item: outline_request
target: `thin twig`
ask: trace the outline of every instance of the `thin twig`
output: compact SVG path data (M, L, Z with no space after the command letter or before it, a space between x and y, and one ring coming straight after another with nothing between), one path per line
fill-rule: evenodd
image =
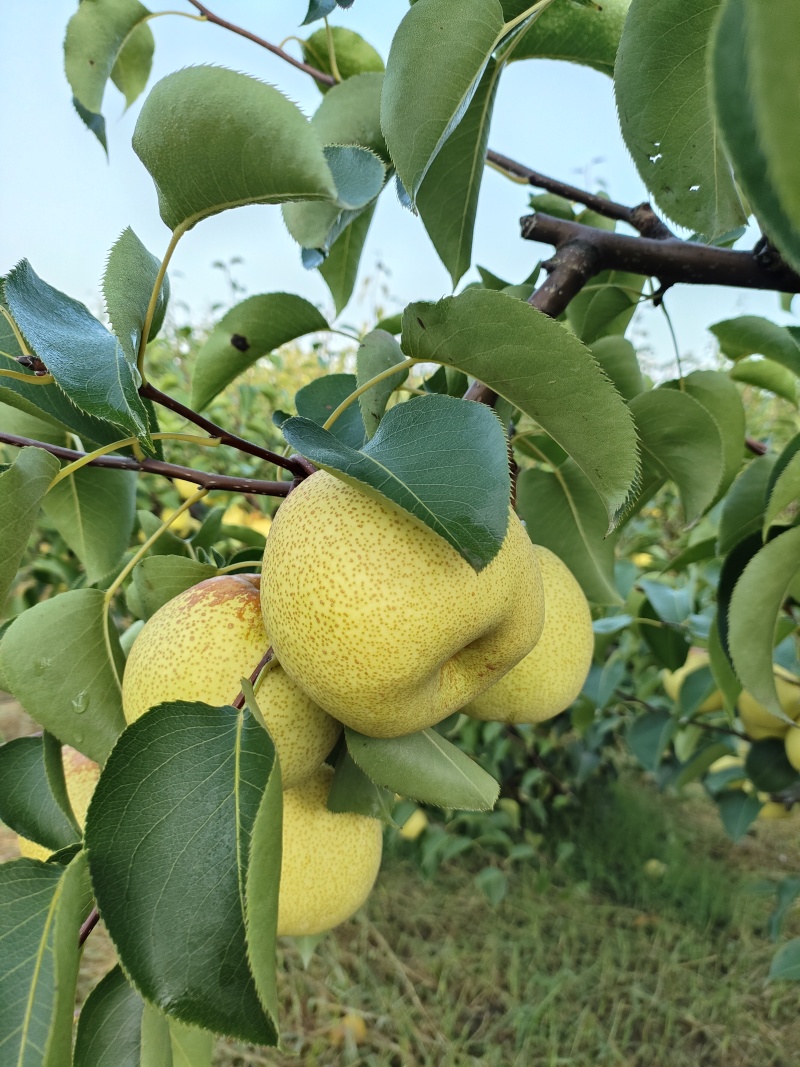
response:
M80 928L79 937L79 946L83 946L89 935L98 923L100 917L97 907L93 907L89 915Z
M148 459L139 460L128 457L108 455L98 457L90 461L87 466L137 471L143 473L150 473L191 482L210 490L215 490L281 497L287 496L297 482L266 481L204 472L158 460ZM87 453L0 431L0 442L17 447L38 447L59 458L73 461L85 457Z

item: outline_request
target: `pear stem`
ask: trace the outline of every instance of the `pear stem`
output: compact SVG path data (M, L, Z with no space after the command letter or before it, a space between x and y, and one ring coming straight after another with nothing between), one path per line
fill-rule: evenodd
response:
M424 361L410 357L376 375L351 393L332 413L323 425L323 429L328 430L345 410L358 398L375 385L399 372L409 368Z
M274 658L274 649L270 646L250 676L250 683L255 688L259 676L266 667L271 664ZM235 699L232 704L235 709L240 710L244 707L246 698L244 692L240 691L239 695Z

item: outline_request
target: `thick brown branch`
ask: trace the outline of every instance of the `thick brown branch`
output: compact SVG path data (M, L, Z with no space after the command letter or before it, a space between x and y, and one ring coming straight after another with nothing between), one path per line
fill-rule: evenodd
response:
M559 249L568 244L582 243L591 246L595 256L596 272L617 269L657 278L666 285L680 283L709 284L795 293L800 291L800 276L783 263L765 266L754 254L674 239L662 240L621 235L538 213L521 219L521 231L524 239L550 244Z
M487 160L508 173L525 180L532 186L541 188L587 207L604 217L627 223L644 236L656 239L666 239L674 236L667 226L657 217L650 204L645 202L634 207L629 207L583 190L577 187L546 176L490 149L487 154Z
M195 425L203 429L213 436L219 438L223 444L234 447L239 451L269 462L289 471L297 477L304 478L317 469L303 457L297 455L286 457L231 433L147 382L138 389L140 395L180 415Z
M105 455L93 458L86 466L128 470L159 475L173 479L177 478L194 483L206 489L284 497L288 495L295 483L291 482L267 481L208 473L154 459L139 460L123 456ZM0 431L0 442L19 447L33 446L41 448L59 458L71 461L83 458L87 453Z

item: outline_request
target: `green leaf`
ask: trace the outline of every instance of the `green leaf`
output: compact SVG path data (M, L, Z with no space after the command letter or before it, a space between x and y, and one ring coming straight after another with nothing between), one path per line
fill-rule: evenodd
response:
M384 64L380 55L364 38L352 30L337 25L330 28L339 76L344 80L349 80L366 72L383 72ZM332 65L329 50L327 32L324 28L314 32L307 40L300 42L305 61L326 74L332 74ZM316 83L322 93L328 95L336 91L336 86L331 87Z
M375 211L375 204L358 214L342 231L333 243L328 254L318 268L330 291L338 316L350 300L355 286L359 264L369 228Z
M751 460L734 482L723 504L720 520L717 549L719 555L724 556L739 542L762 528L770 475L775 463L775 456L768 454Z
M722 442L723 472L715 502L723 497L738 474L743 462L745 431L745 414L740 393L728 376L722 372L697 370L689 374L683 381L684 390L702 405L714 421Z
M756 790L773 794L797 785L800 777L797 770L790 764L786 755L785 741L775 737L751 742L745 762L745 769Z
M250 878L256 886L271 877L265 872L253 873L252 862L279 870L279 855L264 855L260 808L275 762L270 736L245 712L194 703L164 703L128 727L115 747L93 795L85 828L96 900L126 972L143 996L178 1020L259 1044L276 1043L275 1022L263 1005L253 973L264 965L249 962L245 931L245 893L251 907Z
M134 988L129 984L120 967L116 965L93 989L82 1008L78 1021L73 1067L141 1067L141 1033L144 1002Z
M800 980L800 938L795 938L780 947L775 954L771 963L768 979L788 980L795 981Z
M274 88L248 76L221 67L197 66L172 73L156 84L144 104L134 131L133 146L156 184L161 218L170 229L186 231L204 218L230 208L257 203L276 203L292 200L336 200L336 187L318 138L298 108Z
M781 471L774 483L769 498L769 503L764 518L764 524L763 529L765 537L771 525L784 509L800 498L800 451L795 451L786 465Z
M137 596L137 602L143 613L141 618L148 619L162 606L187 589L217 574L216 566L183 556L163 555L148 556L137 564L133 572L133 583Z
M784 367L771 360L758 358L756 359L742 359L733 366L729 372L731 379L769 391L787 400L797 408L797 382L793 373Z
M52 479L58 472L60 465L58 460L42 449L27 447L20 450L9 467L0 473L0 612L5 603L15 577L29 539L37 522L40 506Z
M136 362L148 305L157 279L160 263L145 247L129 226L123 232L111 249L103 280L103 290L107 311L112 328L130 363ZM158 334L164 319L169 299L170 290L168 278L164 276L148 336L149 342Z
M505 898L508 891L508 877L505 872L496 867L488 866L479 871L474 880L478 887L492 905L496 908Z
M580 584L588 599L599 604L622 604L614 582L614 560L616 535L607 536L607 516L601 500L588 480L571 460L551 472L533 468L522 470L517 481L516 507L533 542L547 547L563 560Z
M149 75L154 47L153 34L145 21L151 13L137 0L86 0L69 20L64 46L65 72L73 92L77 109L87 126L94 132L105 148L105 122L100 112L107 82L110 76L123 93L128 107L143 89Z
M642 451L647 465L674 482L681 498L687 523L692 523L712 505L725 472L721 435L714 420L700 403L687 393L667 388L659 388L637 395L630 403L640 437Z
M674 588L665 583L653 580L642 579L638 584L644 592L660 620L671 625L679 625L686 621L692 610L693 604L692 590L686 587Z
M800 347L788 329L780 326L765 318L749 315L718 322L709 328L718 340L721 352L731 360L737 361L747 356L759 354L787 368L796 376L800 376Z
M135 367L125 357L119 342L83 305L52 287L36 275L27 260L22 260L5 279L6 300L13 316L30 347L44 363L70 401L85 413L114 424L152 450L147 413L138 392L139 377Z
M682 766L673 783L674 788L681 789L688 784L702 777L716 760L730 754L730 749L725 742L717 742L708 745L696 752Z
M639 610L639 616L655 624L640 624L640 633L642 638L660 664L668 670L675 671L685 663L690 645L690 640L685 630L664 623L649 600L645 600Z
M498 0L418 0L402 20L393 39L384 80L381 108L381 123L392 160L413 204L425 175L447 139L464 116L493 51L504 35L505 20ZM447 46L447 63L442 63L443 40ZM447 26L457 26L458 33L447 32Z
M742 687L734 672L721 641L719 629L718 617L716 614L709 633L708 647L710 666L716 685L723 697L723 701L727 714L732 717L736 708L736 703L741 692Z
M439 256L448 271L455 286L471 265L474 227L487 150L490 125L502 67L490 59L463 117L431 163L418 190L417 205L421 218Z
M581 6L561 0L544 11L540 18L525 33L511 55L511 61L535 58L563 60L588 66L612 77L618 46L630 0L608 0Z
M725 0L716 26L710 57L713 103L721 133L734 166L737 180L764 230L790 264L800 270L800 214L796 190L791 188L791 175L796 172L799 157L796 138L787 132L796 128L798 76L795 50L797 9L785 0L764 5L737 0ZM781 70L781 77L775 78L775 70Z
M54 851L67 847L78 839L75 830L63 812L51 790L46 769L43 738L38 736L16 738L0 746L0 820L17 833Z
M357 387L356 375L349 374L330 374L314 380L299 390L295 397L295 404L299 416L316 424L321 427L333 412ZM364 444L366 435L364 423L358 403L352 403L333 424L330 434L350 449L358 449Z
M217 324L197 355L192 384L192 408L202 410L226 386L259 359L286 343L306 334L328 329L328 323L314 305L292 293L269 293L250 297L230 309Z
M392 822L393 794L388 790L375 784L358 766L344 747L336 764L335 773L327 799L328 810L338 813L353 813Z
M167 528L160 535L158 539L149 549L147 555L178 555L189 556L189 549L187 543ZM162 521L157 514L141 509L136 512L139 525L140 533L144 535L144 539L148 539L162 527Z
M624 399L629 400L644 391L645 387L636 352L630 341L618 335L611 335L599 338L590 344L592 354Z
M15 619L5 634L0 647L3 674L12 693L30 715L63 743L70 745L102 765L124 726L119 679L124 661L113 624L106 632L104 594L98 589L72 590L36 604Z
M729 837L735 842L742 839L757 816L762 806L761 802L756 795L745 793L739 789L726 791L716 799L722 824Z
M380 107L383 73L371 72L356 75L326 90L326 95L310 121L323 145L361 145L379 156L388 166L391 162L380 124Z
M135 471L118 471L84 467L59 482L44 498L43 510L68 545L85 567L87 583L91 584L106 576L117 566L129 544L135 520L137 475Z
M664 212L678 224L710 236L722 234L747 221L721 142L720 133L711 108L708 81L709 38L720 0L663 0L655 6L651 0L632 0L620 41L615 70L616 101L623 137L643 180Z
M357 384L359 388L374 377L403 361L404 355L399 344L392 335L382 330L376 329L367 334L357 352L356 374ZM358 400L367 436L371 438L375 433L386 408L387 403L393 392L404 383L408 375L408 369L404 369L376 384L360 396Z
M374 437L357 452L308 419L290 418L281 427L288 442L317 465L371 495L387 499L419 520L450 543L477 572L487 565L498 552L507 531L510 486L505 435L495 414L487 406L445 396L435 395L413 399L393 408L385 415Z
M634 315L645 279L640 275L619 271L605 271L594 276L591 281L569 304L567 310L567 319L578 338L590 346L603 337L623 335ZM577 221L584 222L584 212Z
M662 569L662 573L668 571L676 573L685 570L689 565L699 562L703 562L715 558L716 554L716 536L689 545L672 558Z
M653 772L658 768L665 750L673 737L677 726L677 721L666 711L654 710L646 713L635 720L627 732L627 742L633 754L646 769Z
M773 667L773 653L775 628L787 591L800 567L800 527L793 527L778 535L754 555L745 568L734 589L729 608L729 646L734 668L744 687L771 712L784 718L775 686Z
M73 1013L80 952L78 941L79 928L90 907L85 855L81 853L66 867L25 858L0 865L0 943L4 944L0 962L0 1026L2 1063L19 1067L69 1067Z
M403 350L416 358L453 366L485 383L526 414L532 417L568 452L599 493L611 517L623 508L637 475L638 463L635 428L624 402L583 345L568 330L521 300L493 290L473 289L435 303L417 303L407 306L403 321Z
M169 1029L172 1057L172 1067L212 1067L212 1062L215 1044L213 1035L197 1028L186 1026L173 1020L169 1020Z
M366 737L346 727L345 734L348 750L356 764L375 784L410 799L448 809L488 810L493 807L499 793L498 783L467 755L432 728L392 739Z

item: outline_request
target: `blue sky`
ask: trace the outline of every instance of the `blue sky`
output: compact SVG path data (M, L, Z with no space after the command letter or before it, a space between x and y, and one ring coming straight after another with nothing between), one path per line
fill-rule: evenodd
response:
M120 232L129 224L154 254L162 256L170 234L158 217L154 185L129 145L142 98L125 114L121 96L110 83L103 104L108 123L110 162L74 113L61 59L64 28L76 5L74 0L47 0L46 5L6 4L0 17L4 46L2 83L3 201L0 273L25 256L43 278L100 311L99 283L107 252ZM635 204L647 195L619 135L610 79L594 71L546 60L512 64L501 84L490 141L493 148L540 171L595 189L601 182L616 200ZM212 263L242 257L235 274L249 294L279 290L296 291L332 314L330 295L318 274L301 268L298 248L287 235L276 207L235 209L201 223L182 240L170 271L176 321L208 322L215 304L231 302L224 278ZM190 64L211 62L241 70L277 85L309 115L322 99L309 78L258 47L220 28L169 15L150 22L157 42L151 85L171 71ZM390 287L385 309L393 312L415 299L435 299L451 291L450 279L434 252L420 221L401 208L392 195L383 195L365 250L360 279L376 275ZM485 175L475 237L474 261L513 281L520 281L549 249L519 240L518 218L527 211L527 190L488 170ZM763 314L784 322L775 295L723 289L678 287L667 297L682 356L692 364L714 364L714 344L705 327L719 319L746 313ZM268 4L242 0L217 1L218 13L277 43L298 30L308 0ZM349 12L339 12L333 21L358 29L386 58L394 29L407 9L407 0L357 0ZM646 364L673 373L672 344L661 312L644 307L634 322L633 340L653 350ZM368 323L375 298L373 289L344 311L342 322ZM165 7L193 11L185 0L171 0ZM299 55L296 43L286 47Z

